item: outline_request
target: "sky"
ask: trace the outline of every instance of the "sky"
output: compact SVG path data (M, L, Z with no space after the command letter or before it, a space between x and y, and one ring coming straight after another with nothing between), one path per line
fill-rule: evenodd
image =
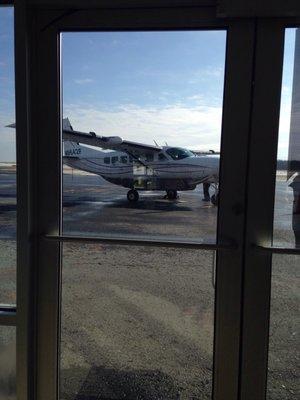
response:
M225 32L129 32L63 33L62 38L63 97L63 111L76 129L95 132L101 135L117 135L125 139L151 144L155 141L159 144L167 144L191 148L219 148L224 74L225 45L226 37Z
M100 135L116 135L128 140L152 144L156 141L160 145L166 144L201 150L213 149L218 151L220 144L225 56L226 31L170 31L168 32L115 32L63 33L61 38L62 60L63 115L70 119L74 129L85 131L93 131ZM0 161L15 161L15 136L13 130L3 127L14 120L13 20L13 10L3 6L0 10ZM286 158L288 145L294 44L294 30L290 29L286 33L285 59L281 103L279 158Z
M11 7L0 7L0 161L15 161L15 133L13 129L5 128L7 124L15 121L15 107L14 84L14 48L13 44L14 40L13 35L13 12Z

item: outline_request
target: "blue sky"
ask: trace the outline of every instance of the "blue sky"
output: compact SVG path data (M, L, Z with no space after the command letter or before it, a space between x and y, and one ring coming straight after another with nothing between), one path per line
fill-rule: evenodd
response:
M14 76L13 31L13 10L9 7L1 7L0 10L0 161L15 161L15 132L11 129L4 128L4 126L11 121L14 122L15 118Z
M124 32L66 33L62 34L63 100L64 115L69 118L76 129L92 131L105 135L118 135L129 140L152 144L154 140L160 144L169 144L192 148L219 148L220 137L226 36L225 32L204 32L187 31L183 32Z
M129 32L63 33L62 38L63 116L68 116L75 129L91 131L104 135L118 135L129 140L151 143L155 140L160 144L164 143L197 149L219 149L221 125L226 33L222 31L182 32ZM14 132L3 125L14 121L13 25L13 13L11 8L0 8L0 161L14 161L15 154ZM283 82L279 153L280 157L285 157L288 141L291 87L292 83L294 30L288 30L286 36L285 64Z
M80 91L81 101L92 101L104 107L117 106L128 103L142 106L159 105L163 107L171 103L187 103L193 105L192 97L200 95L209 99L214 104L220 106L222 101L222 93L225 43L226 37L224 32L105 32L101 33L64 33L62 40L63 70L64 84L64 102L72 103Z

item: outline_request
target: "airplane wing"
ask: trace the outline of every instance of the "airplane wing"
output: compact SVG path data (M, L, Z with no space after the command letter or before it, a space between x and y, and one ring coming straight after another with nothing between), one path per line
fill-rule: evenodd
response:
M66 140L89 145L106 149L114 150L124 152L135 157L143 156L147 154L161 151L163 149L161 147L152 145L145 144L124 140L118 136L99 136L92 132L87 133L73 130L73 129L67 117L63 121L63 140Z

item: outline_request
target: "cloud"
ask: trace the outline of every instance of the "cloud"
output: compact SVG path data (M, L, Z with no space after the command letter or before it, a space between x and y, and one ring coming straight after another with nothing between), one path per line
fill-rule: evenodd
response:
M209 83L214 81L217 79L224 79L224 66L208 66L206 67L194 70L186 70L182 71L176 70L164 70L148 67L138 71L137 75L149 78L158 78L162 79L166 81L180 81L185 82L189 84L196 84L204 82L208 82Z
M94 82L94 80L90 78L83 78L81 79L74 79L74 82L77 84L81 85L88 84Z
M194 95L188 96L187 99L188 100L200 102L203 102L204 98L204 96L200 94L196 94Z
M203 82L207 82L209 83L217 79L223 79L224 77L224 68L222 67L216 67L208 66L208 67L194 71L189 75L188 83L191 84L195 84Z
M106 136L115 135L120 136L125 139L144 143L153 144L153 139L163 145L166 141L170 145L186 147L193 149L203 149L212 148L218 151L220 144L221 126L222 108L217 106L197 105L190 107L179 103L177 104L170 104L164 107L156 106L148 106L142 107L135 104L127 104L109 109L91 106L87 104L69 104L64 106L64 116L69 118L75 130L94 131L98 134Z

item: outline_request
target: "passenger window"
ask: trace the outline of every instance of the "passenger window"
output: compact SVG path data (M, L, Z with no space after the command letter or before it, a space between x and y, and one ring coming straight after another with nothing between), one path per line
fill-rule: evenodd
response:
M155 159L154 158L153 154L149 153L150 154L146 154L146 160L147 162L151 162Z
M128 160L127 156L121 156L121 162L125 164L129 161Z
M112 164L116 164L114 163L118 162L118 156L113 156L111 159Z
M160 161L165 161L167 159L165 155L163 153L159 153L158 158Z
M105 157L104 160L105 165L106 164L110 164L110 157Z

